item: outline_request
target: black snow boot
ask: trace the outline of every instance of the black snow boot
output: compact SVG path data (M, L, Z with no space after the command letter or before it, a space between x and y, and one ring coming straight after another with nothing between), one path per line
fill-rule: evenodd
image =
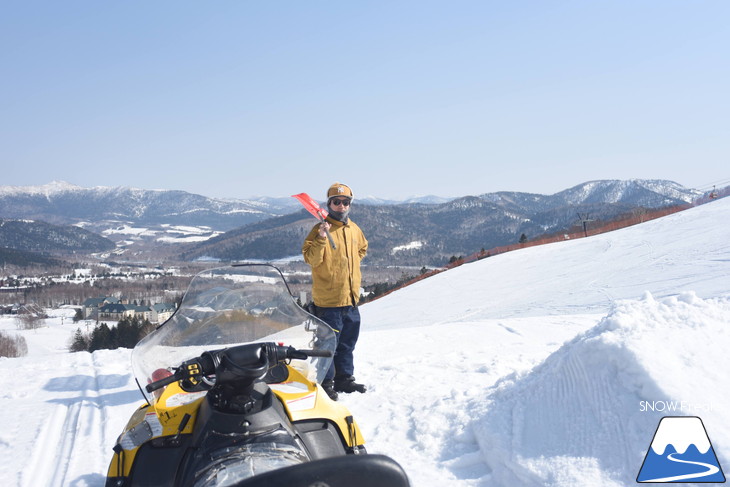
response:
M358 392L362 393L366 392L366 386L355 382L355 376L336 376L334 380L334 390L338 392L350 393L354 392Z
M324 390L330 398L334 401L338 401L338 394L335 388L333 379L327 379L322 382L322 386Z

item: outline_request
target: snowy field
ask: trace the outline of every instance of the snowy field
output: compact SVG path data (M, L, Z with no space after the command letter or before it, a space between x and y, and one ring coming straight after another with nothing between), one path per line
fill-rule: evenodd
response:
M525 249L471 263L420 282L362 307L363 330L356 354L356 376L370 387L368 393L342 397L360 423L370 452L389 454L402 464L415 487L454 486L633 486L659 422L663 416L700 416L722 467L730 467L730 353L730 202L728 198L657 220L600 236ZM25 336L30 354L21 359L0 359L0 409L0 478L7 486L102 486L114 441L141 398L130 373L128 350L70 354L64 350L76 326L58 315L47 319L47 327L32 331L17 331L14 318L0 318L0 329Z

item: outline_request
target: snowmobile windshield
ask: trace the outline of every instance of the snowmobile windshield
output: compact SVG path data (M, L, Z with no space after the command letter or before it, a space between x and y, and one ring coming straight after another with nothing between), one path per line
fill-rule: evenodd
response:
M160 378L185 361L196 357L205 352L253 342L275 342L301 349L336 350L336 340L333 330L325 323L307 312L296 303L279 269L266 264L249 264L210 269L195 275L177 310L171 318L137 344L132 353L132 368L140 388L151 405L156 396L145 391L144 386ZM296 360L291 364L312 381L321 382L332 361L332 357L313 357L306 360Z

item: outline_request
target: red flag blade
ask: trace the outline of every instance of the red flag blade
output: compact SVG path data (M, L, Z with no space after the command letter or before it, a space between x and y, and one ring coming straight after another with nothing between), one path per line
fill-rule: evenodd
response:
M296 198L309 212L319 220L323 222L328 215L327 211L319 206L319 204L306 193L301 193L296 195L292 195L292 197ZM330 244L333 249L336 249L336 245L332 237L328 231L326 231L327 236Z
M328 216L328 212L324 209L319 206L319 204L306 193L302 193L291 196L300 201L301 204L315 217L320 220L324 220Z

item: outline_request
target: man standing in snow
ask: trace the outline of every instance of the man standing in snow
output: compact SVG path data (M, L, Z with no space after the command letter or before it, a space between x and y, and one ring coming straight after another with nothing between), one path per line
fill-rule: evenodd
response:
M327 202L328 216L325 221L314 226L305 240L302 249L304 259L312 268L312 295L315 307L315 314L334 329L338 344L333 363L322 385L327 393L332 399L337 400L338 392L350 393L356 391L364 393L366 389L364 385L355 382L354 371L353 352L359 336L360 318L358 307L361 278L360 262L366 255L368 243L361 229L348 218L354 194L348 186L340 183L335 183L327 190ZM328 243L328 231L334 245Z

